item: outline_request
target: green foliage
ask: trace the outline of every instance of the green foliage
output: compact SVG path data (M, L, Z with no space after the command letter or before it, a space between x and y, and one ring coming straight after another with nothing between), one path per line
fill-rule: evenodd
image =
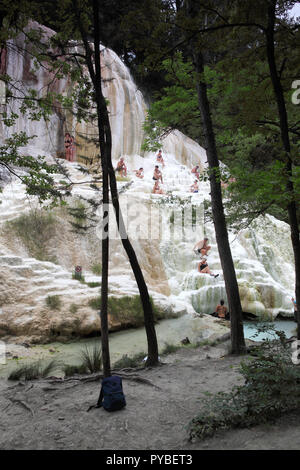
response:
M92 274L99 275L99 277L102 273L102 267L101 263L96 263L92 265L91 270L94 273Z
M85 278L81 273L75 272L76 273L72 273L72 279L77 280L82 283L85 283Z
M135 327L139 327L144 325L144 315L142 306L140 296L136 295L137 296L124 296L119 298L112 296L108 298L108 312L115 320L120 322L125 323L129 326ZM154 317L155 321L165 318L166 315L164 311L154 304L152 298L151 300ZM99 297L92 299L87 304L92 308L96 310L101 310L101 297Z
M175 352L182 347L180 345L176 345L171 343L165 343L165 344L161 352L162 355L167 355Z
M57 262L56 257L49 253L49 241L56 235L57 221L54 215L50 212L43 210L32 210L29 212L21 215L17 218L5 223L5 231L9 234L18 237L22 242L32 257L42 261L46 261Z
M252 353L256 357L240 363L240 372L245 380L244 385L235 387L231 392L220 392L214 395L210 395L202 400L202 410L188 425L190 439L210 437L218 430L247 427L257 424L269 422L283 414L300 408L300 371L299 366L293 364L291 360L291 352L285 340L284 332L276 331L277 341L265 340L263 346L258 346ZM270 326L262 327L269 330Z
M60 310L62 306L62 302L60 296L58 295L48 295L46 298L46 303L47 307L53 310Z
M147 151L157 151L161 146L162 139L172 130L178 129L196 140L199 140L199 131L201 124L197 100L197 96L195 87L196 83L191 62L183 58L182 53L176 53L172 59L167 59L162 62L161 68L165 73L165 78L169 86L164 88L161 92L156 94L156 99L151 105L147 116L143 126L146 136L142 146L142 150Z
M77 313L79 307L75 304L73 303L70 305L69 312L73 314Z
M135 368L141 366L143 363L143 359L148 355L144 352L140 352L142 353L138 353L133 356L124 355L118 360L113 364L113 368L116 369L131 368Z
M8 380L15 380L13 381L22 380L31 380L48 377L55 369L56 371L60 363L55 358L49 362L45 363L40 360L32 363L20 366L11 372L8 377Z
M66 364L63 368L63 373L64 371L65 376L69 377L74 375L77 374L85 374L88 372L86 367L84 364L80 365L70 365Z
M41 203L51 198L55 205L62 197L59 191L55 189L54 184L53 174L58 172L57 166L48 164L45 161L45 157L41 156L37 157L33 157L29 155L19 155L19 148L27 145L34 136L29 137L23 132L18 133L13 133L11 137L6 140L4 145L0 146L0 167L4 167L13 175L17 176L20 181L25 184L27 195L36 195Z
M85 234L90 228L95 226L96 219L92 205L89 207L83 202L79 199L78 199L73 207L68 206L67 211L71 218L69 221L73 228L73 233Z
M97 287L101 287L101 283L97 282L87 282L86 285L87 283L88 287L93 288Z
M91 348L85 347L80 353L82 361L81 367L84 368L91 373L94 373L99 371L102 370L102 354L101 345L95 345Z

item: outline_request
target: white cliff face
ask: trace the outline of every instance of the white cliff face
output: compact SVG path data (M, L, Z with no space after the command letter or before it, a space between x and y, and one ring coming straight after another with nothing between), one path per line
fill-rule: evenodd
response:
M197 163L204 170L206 163L205 151L196 143L176 130L163 141L163 155L166 167L162 169L165 195L152 195L154 167L157 163L154 153L140 154L143 137L142 125L146 111L144 99L121 60L111 51L106 49L101 52L104 69L104 94L108 98L113 141L113 153L114 165L121 155L125 156L129 179L133 182L120 197L122 207L129 223L128 230L154 300L164 306L180 313L212 313L222 297L226 301L225 287L212 222L204 222L203 202L210 197L208 183L199 182L199 193L191 194L189 189L194 180L190 169ZM20 238L6 228L5 223L31 210L36 204L35 198L27 198L21 183L12 180L0 194L0 267L1 285L0 300L2 311L0 318L0 334L36 336L36 341L45 339L51 329L64 330L66 335L91 333L99 328L99 315L88 306L88 300L98 295L98 291L71 279L75 264L82 266L87 280L102 281L91 272L93 263L101 261L101 243L95 229L85 238L72 234L66 216L59 214L55 235L48 242L49 254L56 257L56 263L34 259ZM260 316L292 315L293 309L290 299L293 294L294 279L293 258L288 225L270 216L262 217L250 228L235 235L230 233L230 242L244 311ZM67 128L82 145L77 153L96 155L96 149L85 148L78 133L94 133L94 126L75 123L74 119L56 110L49 122L32 122L21 116L13 129L0 127L0 136L2 141L13 132L25 131L30 135L37 135L27 149L33 155L45 154L49 160L63 151L63 136ZM115 237L111 242L110 281L111 292L116 295L137 294L137 288L127 259L119 239ZM10 47L7 58L7 73L28 87L43 88L49 81L49 76L41 69L33 74L30 56L23 57ZM206 235L212 248L207 259L211 271L220 275L217 279L197 272L198 258L193 251L193 246ZM50 311L45 306L46 296L59 294L64 302L61 311ZM72 204L79 195L93 197L94 193L88 184L80 184L72 189ZM76 170L76 163L64 162L75 182L82 183L86 177ZM57 91L68 93L66 80L55 84ZM144 167L145 178L141 180L135 176L134 170ZM80 307L75 315L69 311L73 303ZM11 108L17 112L18 106L16 101ZM208 325L214 319L205 317ZM22 37L15 43L22 46ZM119 189L127 183L119 182ZM63 177L56 175L58 181Z

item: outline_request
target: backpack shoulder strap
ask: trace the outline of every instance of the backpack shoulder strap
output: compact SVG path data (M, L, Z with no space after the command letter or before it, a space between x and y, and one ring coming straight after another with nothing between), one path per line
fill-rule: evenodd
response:
M97 404L95 405L91 405L87 410L87 412L94 408L97 408L102 407L103 395L103 387L101 386L100 394L98 400Z
M101 386L101 388L97 404L96 406L97 408L102 406L103 396L103 386Z

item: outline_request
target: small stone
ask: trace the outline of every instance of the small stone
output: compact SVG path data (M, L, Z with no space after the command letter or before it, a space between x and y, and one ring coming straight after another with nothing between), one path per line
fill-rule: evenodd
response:
M58 420L65 420L65 418L63 417L58 417Z

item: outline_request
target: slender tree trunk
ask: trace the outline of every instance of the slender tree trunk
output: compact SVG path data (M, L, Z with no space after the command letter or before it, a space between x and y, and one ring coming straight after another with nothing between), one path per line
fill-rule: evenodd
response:
M222 199L221 186L219 175L219 164L212 121L210 111L210 107L207 95L207 86L203 79L204 65L203 57L198 44L191 40L190 45L194 68L197 75L197 86L198 106L200 111L203 123L203 129L206 142L206 148L207 158L210 174L211 199L213 220L214 224L218 249L223 272L230 314L231 324L231 353L238 354L244 353L246 349L244 337L242 310L236 276L230 247ZM188 16L193 20L197 15L197 5L193 0L189 0L187 3Z
M94 22L95 71L94 83L97 103L99 138L101 152L103 175L103 204L108 204L109 200L108 185L108 180L110 183L111 195L118 228L123 246L125 250L132 268L139 290L144 313L144 318L148 347L148 355L146 365L151 366L158 364L158 346L154 323L154 317L147 286L141 269L134 250L127 236L123 219L119 203L117 185L111 157L112 139L108 112L106 102L102 92L101 79L100 54L100 44L99 21L99 4L98 0L93 0ZM102 300L101 313L101 328L104 327L105 338L108 333L107 326L107 280L106 285L101 287ZM102 247L105 251L105 257L102 252L103 262L108 262L108 236L102 243ZM108 265L102 268L102 273L107 277L108 269ZM108 351L108 338L103 347ZM107 212L104 212L103 217L108 216L108 205ZM109 351L108 353L107 366L109 366Z
M297 216L297 209L295 200L294 189L292 178L293 175L290 143L288 125L288 120L284 95L279 75L276 66L274 42L275 11L276 5L276 0L272 0L269 4L268 9L268 26L266 30L267 54L269 69L274 92L276 99L280 125L281 138L284 149L286 153L286 172L288 176L287 191L290 196L290 201L287 207L291 232L291 238L294 255L295 267L295 294L298 307L300 303L300 251L299 228ZM297 338L300 339L300 321L299 306L298 308L298 319Z
M113 206L115 211L117 224L123 246L125 250L131 265L139 290L144 313L145 330L146 332L148 347L148 355L146 363L147 366L152 366L158 364L158 346L154 323L154 317L147 286L145 282L143 274L136 256L135 252L129 239L128 239L119 203L117 185L114 170L110 159L109 163L110 185Z
M209 100L208 102L206 84L200 76L203 72L203 58L201 53L194 50L193 55L195 70L199 76L199 80L197 86L198 101L203 123L203 127L206 143L207 158L210 172L210 180L211 194L212 212L219 254L223 271L231 322L231 349L233 354L245 353L245 343L244 339L242 311L238 287L230 246L229 241L222 199L221 186L219 178L219 163L210 111Z
M111 146L111 136L110 127L102 117L106 109L106 105L105 100L102 94L101 82L100 43L98 0L93 0L94 26L94 40L95 62L95 71L94 82L97 110L99 141L101 154L103 187L103 212L102 235L102 268L101 291L101 311L100 315L101 321L101 340L102 348L103 374L105 378L111 375L108 330L108 280L109 258L109 185L108 162Z

